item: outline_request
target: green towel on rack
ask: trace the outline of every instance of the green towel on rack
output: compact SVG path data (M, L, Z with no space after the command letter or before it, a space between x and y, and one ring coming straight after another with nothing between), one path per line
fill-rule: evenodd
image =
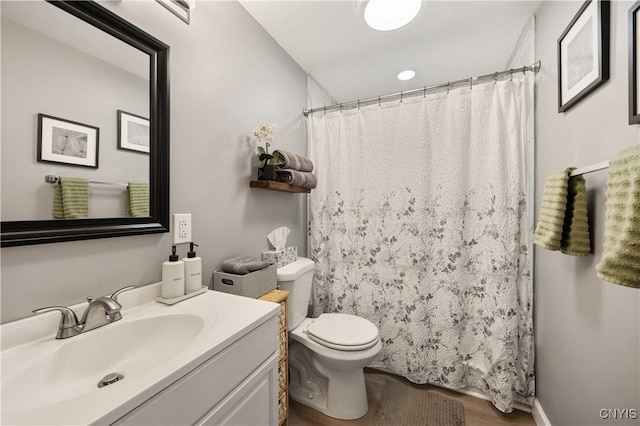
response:
M640 144L627 149L619 153L610 163L607 186L606 216L604 234L604 246L602 259L596 267L597 275L602 279L612 283L636 288L640 288Z
M88 216L89 182L87 179L72 177L59 177L55 190L54 196L53 217L57 219L72 219L85 218Z
M129 182L127 188L127 195L125 203L126 215L134 217L143 217L150 216L149 209L149 188L147 183L141 183Z
M534 243L547 249L555 251L559 250L566 254L577 256L587 255L590 251L590 242L588 228L588 222L586 202L586 188L584 178L580 176L570 177L570 172L576 168L571 167L551 174L546 180L543 195L538 221L533 240Z
M589 232L587 208L586 188L584 176L569 176L567 202L560 250L562 253L574 256L587 256L591 251L591 244Z

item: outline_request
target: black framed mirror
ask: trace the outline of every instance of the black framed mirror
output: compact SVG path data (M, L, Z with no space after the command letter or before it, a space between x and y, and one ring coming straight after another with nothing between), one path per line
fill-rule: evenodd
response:
M16 220L12 216L9 221L3 214L1 226L1 246L5 247L123 236L168 232L169 228L169 75L168 71L169 47L165 44L96 3L92 1L58 1L46 0L47 4L52 5L80 20L89 24L97 31L101 31L148 55L148 79L149 83L148 102L149 127L148 132L148 154L142 154L149 157L148 181L149 189L149 215L142 217L104 217L76 219ZM21 144L36 144L36 140L22 140ZM46 189L47 197L52 196L53 192L50 187ZM12 108L3 99L3 109ZM5 138L3 133L3 157L5 154ZM101 145L116 142L100 140ZM12 176L3 176L4 181L11 180ZM8 202L3 196L3 204ZM35 163L35 158L28 159ZM39 111L33 111L34 116Z

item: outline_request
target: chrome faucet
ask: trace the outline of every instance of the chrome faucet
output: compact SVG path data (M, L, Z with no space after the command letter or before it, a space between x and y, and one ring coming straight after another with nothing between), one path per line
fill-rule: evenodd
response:
M34 310L33 313L37 314L58 311L62 314L57 334L55 339L63 339L72 337L119 320L122 318L121 312L122 306L118 303L117 298L121 293L136 288L133 286L128 286L118 290L111 295L100 297L94 300L91 296L87 298L88 306L79 322L74 311L69 308L60 306L47 307Z

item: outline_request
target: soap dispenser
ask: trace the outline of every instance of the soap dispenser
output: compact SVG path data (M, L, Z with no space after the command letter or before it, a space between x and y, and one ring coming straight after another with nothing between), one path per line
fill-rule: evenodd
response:
M172 253L169 257L168 261L163 262L162 270L162 274L161 297L165 299L174 299L183 296L185 293L185 282L184 275L185 273L184 262L180 260L176 252L176 248L175 244L172 248Z
M202 288L202 275L201 257L196 257L196 253L194 250L194 246L198 247L199 246L191 241L190 246L190 250L187 255L183 260L185 267L185 294L189 294Z

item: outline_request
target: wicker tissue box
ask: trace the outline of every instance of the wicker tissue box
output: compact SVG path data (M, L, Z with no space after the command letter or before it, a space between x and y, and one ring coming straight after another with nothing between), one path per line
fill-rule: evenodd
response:
M295 262L298 258L297 248L295 245L290 247L286 247L281 250L273 250L262 252L262 261L268 261L276 265L277 269L291 263Z
M269 267L243 275L233 274L220 271L214 271L213 290L253 298L258 298L269 292L277 287L277 282L276 265L271 265Z

